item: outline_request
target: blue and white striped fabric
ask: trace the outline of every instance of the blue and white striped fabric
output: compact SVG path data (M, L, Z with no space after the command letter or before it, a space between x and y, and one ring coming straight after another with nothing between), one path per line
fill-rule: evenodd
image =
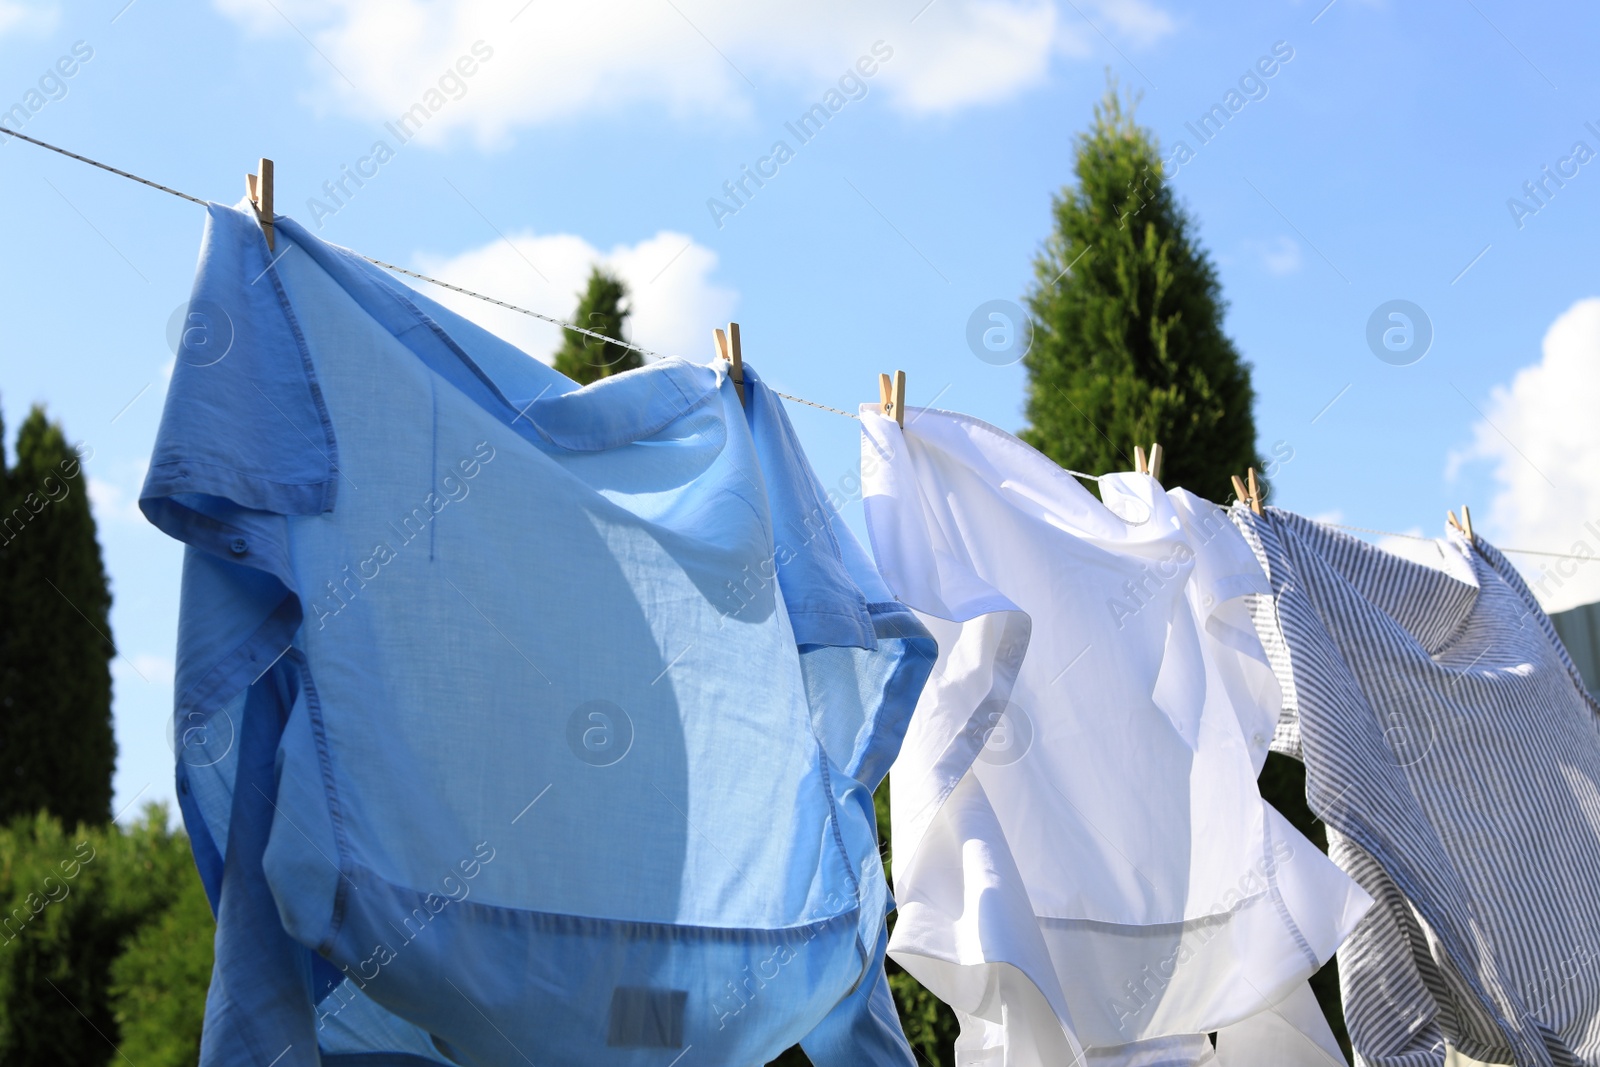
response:
M823 494L777 400L750 370L743 404L721 368L665 360L584 388L281 217L275 258L249 214L212 204L195 292L141 506L154 524L187 544L178 652L179 798L219 926L201 1062L210 1065L395 1064L759 1065L798 1041L819 1066L913 1067L883 973L886 894L870 794L896 754L936 650L925 629L887 593Z
M1232 511L1269 572L1275 601L1257 620L1283 683L1286 708L1274 746L1305 761L1310 806L1329 826L1330 853L1377 901L1338 955L1347 1022L1360 1062L1377 1067L1442 1065L1448 1045L1481 1062L1524 1065L1600 1065L1600 715L1547 618L1505 557L1479 538L1476 550L1454 532L1442 546L1444 570L1416 564L1277 508L1260 518L1237 506Z

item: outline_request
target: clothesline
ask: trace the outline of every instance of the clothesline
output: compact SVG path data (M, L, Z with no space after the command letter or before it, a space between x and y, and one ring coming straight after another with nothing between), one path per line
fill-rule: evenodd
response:
M1370 528L1326 522L1319 524L1332 528L1346 531L1359 532L1382 536L1429 542L1437 540L1425 535L1378 530ZM1585 561L1600 561L1600 555L1583 556L1578 554L1504 547L1497 544L1496 548L1501 552Z
M375 266L429 283L451 291L547 322L558 327L655 358L668 358L664 354L472 290L359 253L354 253ZM81 162L205 207L209 201L24 134L0 126L0 132ZM1600 556L1582 556L1574 554L1497 546L1501 552L1585 561L1600 560ZM1331 528L1383 536L1426 541L1434 539L1419 535L1329 523L1323 523ZM853 419L860 419L857 414L776 390L771 391L787 400ZM1098 476L1068 471L1078 477L1098 481Z
M357 253L365 260L379 267L433 284L452 291L490 303L503 308L539 319L560 327L656 358L669 358L662 354L635 344L589 330L550 316L517 306L490 296L371 257ZM851 418L859 418L856 414L802 398L773 390L778 395L786 399Z
M417 272L356 252L363 259L381 268L421 280L448 290L493 304L506 309L541 320L564 329L655 358L668 358L663 354L639 345L604 334ZM0 132L35 145L169 194L203 206L207 204L206 200L27 135L0 126ZM856 414L802 398L772 390L778 395L792 401L851 418L859 418Z

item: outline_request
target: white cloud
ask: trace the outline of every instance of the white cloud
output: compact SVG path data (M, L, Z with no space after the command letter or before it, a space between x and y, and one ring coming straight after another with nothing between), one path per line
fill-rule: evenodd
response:
M1435 569L1447 570L1443 542L1433 538L1424 539L1422 528L1414 526L1402 533L1407 536L1380 536L1375 543L1377 547L1392 554Z
M881 73L896 104L912 112L943 112L972 104L997 102L1044 81L1054 51L1087 54L1080 36L1062 30L1059 9L1051 2L947 4L937 17L938 3L921 18L930 22L898 48L895 56Z
M1302 264L1302 255L1299 243L1286 235L1279 235L1269 241L1246 240L1245 246L1258 257L1264 268L1272 275L1280 277L1300 271Z
M88 493L97 525L103 526L112 521L144 523L144 519L138 508L135 494L129 493L117 484L96 478L88 478Z
M477 0L440 4L414 0L213 0L219 8L255 33L279 35L301 47L300 32L316 47L304 50L314 83L305 100L315 106L378 121L392 121L448 79L420 136L426 141L463 128L485 145L501 141L515 128L645 105L675 116L735 120L751 115L756 87L790 93L795 104L812 103L877 42L893 54L866 84L908 112L937 112L1005 99L1044 80L1055 55L1090 56L1105 48L1096 31L1061 0L935 0L919 13L922 0L904 0L891 15L879 5L782 0L756 5L727 0L620 0L578 4ZM1100 0L1078 6L1126 49L1148 46L1176 31L1172 18L1147 0ZM456 79L450 69L479 42L493 54L468 78Z
M118 471L125 476L116 481L86 475L87 489L92 511L98 525L103 526L112 521L130 522L144 528L146 521L138 506L138 494L148 469L148 461L143 459L116 464Z
M1445 569L1443 547L1439 540L1426 538L1420 527L1415 526L1398 534L1369 536L1358 530L1340 529L1345 533L1368 541L1376 547L1396 556L1438 569ZM1312 515L1313 521L1341 528L1346 520L1342 509L1333 509Z
M1518 371L1509 386L1495 387L1487 405L1486 418L1473 425L1474 444L1451 457L1451 469L1474 459L1491 461L1498 490L1482 518L1475 515L1474 525L1496 542L1519 548L1600 555L1600 437L1594 430L1600 419L1600 297L1577 301L1553 322L1543 340L1541 362ZM1546 609L1554 611L1600 599L1600 564L1533 556L1512 556Z
M42 34L54 30L59 23L60 7L56 2L30 3L23 0L0 0L0 35L16 31L36 34Z
M592 266L599 263L616 273L627 284L633 309L627 339L665 355L678 355L701 362L711 359L710 329L731 318L738 295L710 280L717 263L717 254L682 234L664 231L632 245L620 245L603 254L580 237L563 234L540 236L524 231L454 256L419 256L419 271L553 317L569 321ZM418 281L417 289L547 363L561 343L559 327Z
M1144 46L1153 45L1177 29L1175 22L1168 13L1142 0L1126 0L1126 2L1104 5L1100 11L1118 32L1132 38L1135 43Z

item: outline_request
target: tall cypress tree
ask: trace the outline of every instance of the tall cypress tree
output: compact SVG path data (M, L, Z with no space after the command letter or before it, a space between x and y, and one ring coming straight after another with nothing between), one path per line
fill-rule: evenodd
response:
M1025 364L1029 375L1025 440L1067 468L1094 473L1131 469L1131 446L1160 441L1166 454L1162 480L1222 503L1230 498L1230 475L1261 464L1256 457L1251 372L1221 328L1224 305L1214 268L1193 234L1194 225L1166 183L1157 144L1149 131L1137 125L1112 86L1096 108L1092 127L1078 138L1074 171L1078 182L1053 200L1054 232L1035 261L1035 284L1027 297L1036 330Z
M0 510L0 822L46 810L68 825L106 823L110 817L116 747L112 728L110 659L113 654L108 617L111 600L78 452L69 445L62 430L36 406L19 429L16 465L5 473Z
M553 368L584 386L605 377L643 366L642 356L636 351L604 340L568 331L554 359ZM572 322L616 340L624 340L624 327L632 309L627 306L628 291L621 279L596 265L591 271L585 291L581 295Z

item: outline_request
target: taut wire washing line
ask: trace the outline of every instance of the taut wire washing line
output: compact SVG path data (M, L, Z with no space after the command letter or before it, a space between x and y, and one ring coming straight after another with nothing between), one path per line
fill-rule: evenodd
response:
M668 358L662 353L573 324L557 318L514 305L490 296L359 253L355 253L368 262L387 270L414 278L525 315L538 319L567 330L657 358ZM203 206L210 202L203 199L10 129L0 126L0 131L10 136L166 193ZM851 418L859 418L853 413L773 390L786 399Z
M1328 522L1319 522L1319 524L1336 529L1404 539L1437 543L1437 539L1418 534L1394 532ZM1587 561L1600 561L1600 554L1588 556L1542 550L1533 550L1495 546L1499 551L1503 552Z
M646 348L580 327L551 316L547 316L471 290L356 252L365 260L384 269L424 281L449 290L516 312L537 318L562 328L658 358L670 358ZM789 400L851 418L860 418L856 414L774 390L776 394Z
M538 319L567 330L657 358L669 358L660 353L549 316L359 253L354 253L375 266L433 284L442 288ZM209 201L21 133L0 126L0 132L64 156L205 207ZM1588 561L1600 560L1600 556L1581 556L1576 554L1502 547L1498 546L1501 552ZM1435 540L1425 536L1329 523L1322 523L1333 528L1377 535L1427 541ZM853 419L860 418L856 414L803 398L773 390L775 394L788 400ZM1068 471L1075 476L1098 481L1098 476Z

